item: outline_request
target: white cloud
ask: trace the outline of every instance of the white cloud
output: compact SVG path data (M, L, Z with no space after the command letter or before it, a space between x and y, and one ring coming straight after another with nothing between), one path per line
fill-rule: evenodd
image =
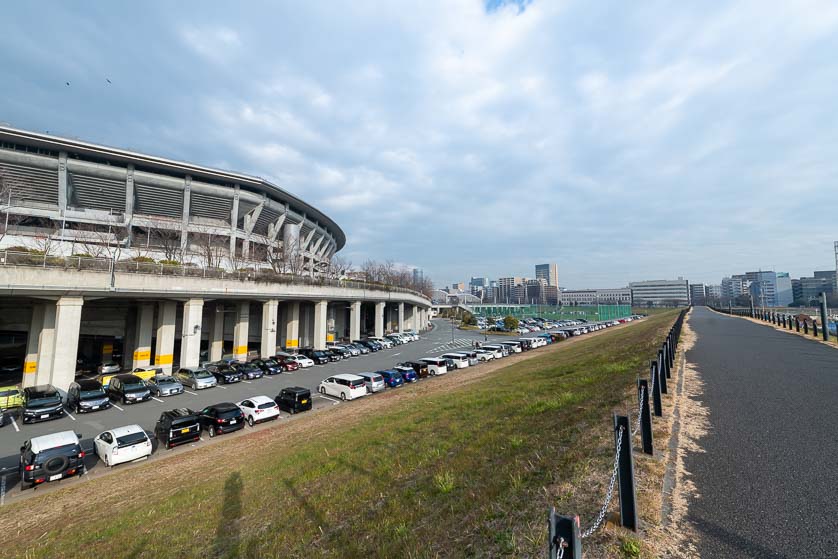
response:
M180 35L183 42L196 53L213 62L221 62L229 59L241 46L241 41L238 33L229 27L221 26L198 26L187 24L181 28Z

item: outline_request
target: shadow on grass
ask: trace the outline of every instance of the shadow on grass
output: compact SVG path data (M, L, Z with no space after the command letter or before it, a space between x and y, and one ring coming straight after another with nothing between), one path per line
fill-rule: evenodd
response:
M225 482L223 492L223 500L220 518L213 545L213 557L221 558L238 556L240 540L240 522L243 510L242 501L243 482L240 473L237 471L230 474Z

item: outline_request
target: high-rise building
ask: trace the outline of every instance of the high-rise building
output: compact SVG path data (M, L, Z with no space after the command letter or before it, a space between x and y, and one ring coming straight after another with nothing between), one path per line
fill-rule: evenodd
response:
M465 290L465 283L463 282L458 282L452 284L451 288L453 292L464 292Z
M558 287L558 269L556 263L549 263L547 264L539 264L535 266L535 275L536 279L545 279L546 285Z
M776 287L775 304L779 307L785 307L791 305L794 299L791 279L788 273L784 272L777 272L775 282Z
M706 305L706 292L705 285L701 283L694 283L690 285L690 297L692 305Z
M754 306L761 307L774 307L778 306L777 293L777 274L773 271L755 271L745 273L746 278L750 281L750 294L753 299ZM790 293L791 285L789 279L788 289Z
M629 286L631 293L633 304L639 306L688 306L690 298L688 280L678 279L680 280L655 280L636 282L631 282Z
M513 303L515 295L513 292L515 286L521 285L523 282L522 278L518 277L506 277L502 278L498 278L498 302L503 303Z
M469 283L469 287L470 293L476 296L480 297L489 285L488 278L480 277L471 277Z
M416 268L414 268L412 272L414 285L418 285L422 284L424 278L423 277L423 270Z

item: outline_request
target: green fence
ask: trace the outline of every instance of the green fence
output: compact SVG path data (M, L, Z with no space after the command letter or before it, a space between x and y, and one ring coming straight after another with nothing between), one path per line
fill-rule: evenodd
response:
M473 311L476 316L493 317L512 316L519 318L541 317L545 319L562 320L583 319L589 321L598 321L613 320L626 317L632 314L630 305L564 306L542 305L472 305Z

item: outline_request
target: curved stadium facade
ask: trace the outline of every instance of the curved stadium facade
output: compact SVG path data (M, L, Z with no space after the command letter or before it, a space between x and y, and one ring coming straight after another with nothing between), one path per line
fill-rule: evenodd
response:
M35 248L47 238L53 243L49 250L62 254L101 252L100 246L121 249L120 257L143 256L215 267L241 267L242 263L280 263L296 272L321 270L345 243L345 235L339 226L321 211L279 187L261 178L79 141L0 126L0 198L10 220L3 245Z

